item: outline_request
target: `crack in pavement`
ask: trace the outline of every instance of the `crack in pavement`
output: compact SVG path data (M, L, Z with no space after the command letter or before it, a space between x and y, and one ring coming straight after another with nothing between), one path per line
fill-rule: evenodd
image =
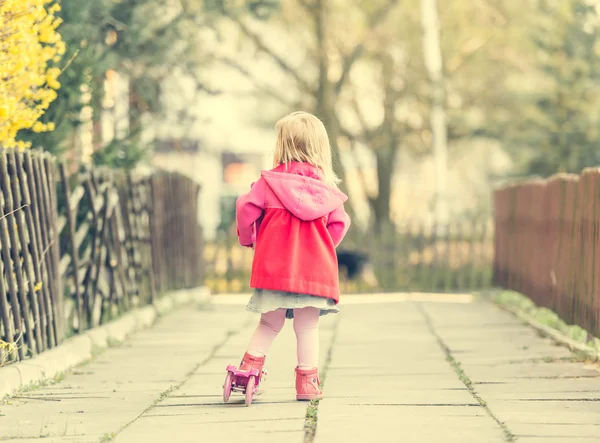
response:
M469 391L472 396L487 413L500 427L504 434L505 441L509 442L513 442L517 440L517 436L510 431L505 423L498 418L489 407L486 402L473 388L473 384L467 375L461 367L459 361L455 359L452 352L441 336L436 330L431 317L424 307L422 303L417 303L417 308L423 317L426 324L430 332L436 339L440 347L445 354L448 361L453 368L459 378Z
M121 433L153 409L161 404L161 402L168 398L170 393L178 390L189 381L192 376L201 368L211 361L215 356L219 350L223 348L232 337L238 334L252 323L250 319L237 328L238 329L227 331L223 340L214 346L208 356L193 367L186 375L182 381L177 384L172 386L161 394L150 406L143 411L135 418L123 426L113 434L111 440L117 437Z
M305 432L304 439L304 443L313 443L316 434L318 422L318 408L320 400L317 400L310 403L307 408L304 427ZM321 372L319 377L321 381L321 387L324 386L327 374L333 353L334 346L338 335L339 325L341 318L338 314L333 327L333 331L329 345L326 358Z

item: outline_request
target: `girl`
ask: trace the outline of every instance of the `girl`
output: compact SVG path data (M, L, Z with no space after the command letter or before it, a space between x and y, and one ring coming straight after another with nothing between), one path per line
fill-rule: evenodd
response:
M282 328L286 318L292 318L297 341L296 400L310 400L323 398L317 369L319 357L318 322L320 315L338 312L339 286L337 260L335 250L347 232L351 222L342 205L348 199L337 187L338 179L332 169L332 155L327 133L319 118L304 112L294 112L276 123L277 139L273 170L262 172L260 179L252 185L250 192L240 197L236 205L237 231L240 245L255 248L250 285L255 290L246 308L250 311L261 313L261 319L252 337L239 369L245 371L256 369L261 373L266 356L273 341Z

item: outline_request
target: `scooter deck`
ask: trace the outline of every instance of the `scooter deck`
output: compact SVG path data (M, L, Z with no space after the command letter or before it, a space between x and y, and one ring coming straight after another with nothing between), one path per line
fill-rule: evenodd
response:
M227 371L232 373L235 377L240 377L249 378L250 376L254 376L258 378L260 374L258 370L257 369L253 369L249 371L243 371L239 370L236 366L230 365L227 367Z

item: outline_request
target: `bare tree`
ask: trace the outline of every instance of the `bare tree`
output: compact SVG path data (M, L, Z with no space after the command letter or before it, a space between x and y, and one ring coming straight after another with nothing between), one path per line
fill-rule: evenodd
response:
M502 90L491 86L500 82L498 70L489 68L489 57L512 57L513 51L519 33L506 40L507 16L515 16L516 7L508 1L511 10L498 9L496 0L487 0L474 6L467 0L448 0L453 4L441 6L472 12L486 25L475 31L467 26L472 17L464 14L448 13L443 24L453 38L444 40L443 52L448 54L447 70L444 75L437 4L434 0L423 1L421 10L398 0L349 1L342 6L330 0L297 0L282 3L282 10L275 22L276 32L284 38L293 37L297 43L290 46L295 56L289 57L283 45L250 20L237 16L229 17L257 52L266 56L279 78L283 75L296 91L292 95L269 77L253 77L252 65L229 60L227 64L254 81L257 90L279 105L277 112L299 107L316 113L326 124L335 154L353 155L355 146L364 145L372 152L377 171L377 185L370 187L359 166L357 176L350 177L338 158L335 171L344 179L358 180L366 188L374 226L380 228L391 221L393 184L400 152L405 149L413 156L435 155L436 167L435 219L441 228L447 223L449 215L447 184L447 138L471 137L479 129L471 124L467 111L500 115ZM364 88L366 83L375 87L379 103L372 104L369 110L362 109L364 103L356 98L356 90ZM377 119L370 118L373 106L379 107ZM355 75L366 67L369 73L366 77ZM477 82L473 83L473 75L483 70Z
M340 73L338 77L332 79L332 65L331 54L334 49L331 39L330 21L331 7L329 0L297 0L309 21L314 35L314 47L308 49L315 56L318 73L315 81L301 75L302 69L289 63L286 58L249 26L244 19L230 14L229 19L235 22L243 34L254 43L257 50L269 57L278 68L294 80L302 94L309 94L312 98L314 109L311 110L321 118L327 128L336 159L334 166L338 175L343 178L347 176L342 163L339 158L339 151L338 138L341 136L337 112L338 98L348 81L351 70L364 53L367 44L377 28L386 18L389 12L398 4L398 0L386 0L365 17L365 30L362 38L348 51L340 54ZM243 69L238 70L243 73Z

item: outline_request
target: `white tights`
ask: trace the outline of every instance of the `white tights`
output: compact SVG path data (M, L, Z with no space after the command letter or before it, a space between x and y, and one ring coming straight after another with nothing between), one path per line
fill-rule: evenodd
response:
M294 309L293 327L297 338L297 349L298 367L306 369L318 367L319 353L318 323L320 312L319 308L309 307ZM248 351L253 354L267 354L275 338L281 330L285 322L286 309L281 308L274 311L267 312L262 314L260 321L250 341Z

